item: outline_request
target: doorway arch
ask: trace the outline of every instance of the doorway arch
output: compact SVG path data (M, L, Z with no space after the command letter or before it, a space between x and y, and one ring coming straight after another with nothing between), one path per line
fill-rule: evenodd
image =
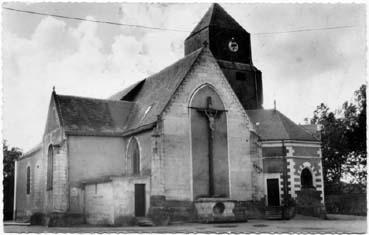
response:
M313 186L313 179L311 171L307 168L304 168L301 172L301 177L300 175L301 181L301 187L304 188L312 188Z

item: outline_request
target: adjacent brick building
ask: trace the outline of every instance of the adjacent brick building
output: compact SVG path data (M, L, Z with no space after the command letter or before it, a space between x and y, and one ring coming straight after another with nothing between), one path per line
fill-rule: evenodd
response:
M277 110L266 110L262 108L263 98L261 72L252 64L250 34L245 30L217 4L213 4L185 42L185 57L159 72L129 87L107 99L98 99L59 95L52 91L45 132L39 145L16 162L16 182L15 219L20 220L38 216L48 225L59 225L84 222L92 224L132 224L136 217L149 216L158 224L176 220L199 221L234 220L244 221L248 218L271 216L271 208L275 208L278 217L283 205L291 206L291 197L297 201L297 207L302 213L311 210L314 215L324 208L320 142L318 138L301 126L297 125Z

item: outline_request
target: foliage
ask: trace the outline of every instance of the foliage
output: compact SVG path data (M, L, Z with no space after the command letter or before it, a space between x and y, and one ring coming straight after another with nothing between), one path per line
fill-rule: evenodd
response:
M12 219L13 202L14 182L14 161L18 159L22 154L22 151L18 148L14 147L10 148L9 147L4 139L3 144L3 192L4 200L3 198L4 208L4 218L5 220L10 219Z
M362 85L359 90L355 91L355 99L354 103L345 101L341 109L333 112L323 103L318 106L314 113L312 124L317 124L321 126L322 156L324 180L326 185L341 185L340 182L343 178L350 180L349 182L366 186L366 159L367 155L366 148L366 85Z
M6 140L4 140L3 143L3 170L4 180L8 178L14 177L14 161L18 159L22 154L22 153L21 149L14 147L13 147L9 149L9 147L6 142Z

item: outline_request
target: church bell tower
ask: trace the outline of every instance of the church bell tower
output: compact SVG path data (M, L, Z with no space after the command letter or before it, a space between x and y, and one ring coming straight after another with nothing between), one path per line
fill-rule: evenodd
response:
M252 60L250 34L244 29L218 4L214 3L209 9L185 41L185 55L186 55L208 44L210 50L216 59L225 76L245 109L258 109L262 108L263 99L261 71L253 65Z

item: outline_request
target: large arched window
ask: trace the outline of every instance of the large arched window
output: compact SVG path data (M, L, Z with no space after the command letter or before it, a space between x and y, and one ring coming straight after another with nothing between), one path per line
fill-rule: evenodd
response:
M31 181L30 176L31 178L30 173L31 175L30 170L30 166L28 166L26 170L26 193L29 194L30 194L30 179Z
M129 143L128 150L128 163L129 173L134 174L140 174L140 157L139 146L136 138L133 137L130 141Z
M306 168L302 170L301 175L301 187L304 188L309 188L313 187L313 180L312 175L309 169L307 168Z
M47 190L52 190L53 186L53 168L54 154L52 145L50 145L48 149L48 153L47 170Z

